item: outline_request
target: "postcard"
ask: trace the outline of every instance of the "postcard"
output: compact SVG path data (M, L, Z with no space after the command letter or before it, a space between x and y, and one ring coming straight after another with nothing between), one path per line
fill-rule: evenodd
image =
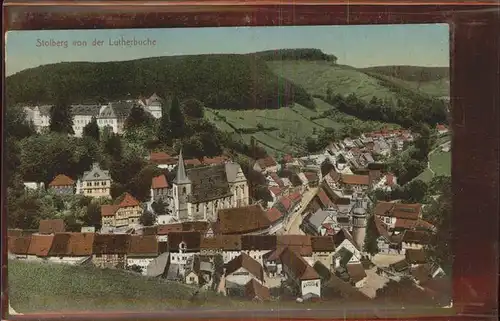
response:
M451 307L451 130L449 124L449 30L447 24L420 25L180 28L168 29L8 31L6 49L5 165L8 203L8 280L10 313L151 312L213 310L362 309L369 306L405 308Z

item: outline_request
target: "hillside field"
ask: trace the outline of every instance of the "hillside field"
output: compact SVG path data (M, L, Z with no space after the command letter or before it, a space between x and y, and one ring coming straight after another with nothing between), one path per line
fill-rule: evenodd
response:
M217 110L207 109L205 117L213 123L219 129L233 134L236 138L241 139L246 143L250 143L252 135L257 142L269 152L274 155L300 152L304 149L303 144L306 139L313 136L326 128L334 128L340 131L346 126L351 126L354 122L358 122L368 130L377 130L387 126L392 127L399 127L395 125L372 121L362 121L355 117L339 112L327 117L321 114L335 108L320 99L314 98L316 110L312 110L298 104L271 110L246 110L242 111L226 110Z

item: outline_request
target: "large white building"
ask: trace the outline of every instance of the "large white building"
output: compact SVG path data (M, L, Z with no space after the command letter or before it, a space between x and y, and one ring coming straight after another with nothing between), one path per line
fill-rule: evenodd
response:
M101 129L108 127L115 133L119 134L123 133L125 121L136 101L129 100L129 101L112 102L104 105L71 105L71 111L73 118L73 129L76 137L81 137L85 126L90 122L94 116L97 120L98 125ZM39 132L50 125L50 110L53 105L43 105L39 106L30 106L24 107L28 121L32 121L37 131ZM161 100L155 93L148 99L138 101L138 105L155 118L160 118L162 114Z

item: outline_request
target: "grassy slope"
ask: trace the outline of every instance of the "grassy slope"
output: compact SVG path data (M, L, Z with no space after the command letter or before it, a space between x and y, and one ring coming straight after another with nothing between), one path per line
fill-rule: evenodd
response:
M188 309L204 308L220 310L261 309L301 309L308 308L333 309L332 313L345 313L345 309L351 309L349 315L352 317L359 313L361 318L364 312L359 312L360 308L369 308L372 303L366 302L347 301L343 299L337 299L320 302L308 302L300 304L286 300L260 303L242 299L224 297L210 292L203 292L194 300L190 300L196 288L181 284L131 274L119 270L99 269L91 267L73 266L58 264L43 264L9 259L8 266L9 298L11 306L19 313L62 312L162 312L174 309ZM402 303L396 302L389 303L383 302L384 306L399 311ZM428 312L433 314L442 312L412 301L415 307L428 308ZM411 304L407 302L403 304L407 307ZM380 309L380 303L372 302L376 304ZM420 308L418 314L423 314Z

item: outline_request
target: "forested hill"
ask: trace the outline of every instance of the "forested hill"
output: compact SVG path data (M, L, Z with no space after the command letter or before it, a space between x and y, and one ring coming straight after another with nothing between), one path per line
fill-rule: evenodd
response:
M425 82L432 81L445 80L449 80L449 67L428 67L414 66L402 65L400 66L382 66L363 68L361 69L362 71L373 72L386 76L392 77L407 81Z
M334 63L338 62L337 61L337 56L330 54L326 54L319 49L302 48L304 49L284 49L272 50L257 52L253 54L261 59L268 61L285 60L294 60L317 61L326 61Z
M266 55L262 53L255 55L220 54L160 57L118 62L75 62L51 64L25 70L8 77L6 81L6 96L9 104L22 103L53 103L63 92L67 95L66 99L74 103L92 100L102 102L130 97L135 98L155 92L164 97L175 94L181 98L195 98L203 102L208 107L216 109L249 109L276 108L294 103L298 103L309 108L315 108L311 97L304 89L277 75L270 70L264 59L258 57Z

